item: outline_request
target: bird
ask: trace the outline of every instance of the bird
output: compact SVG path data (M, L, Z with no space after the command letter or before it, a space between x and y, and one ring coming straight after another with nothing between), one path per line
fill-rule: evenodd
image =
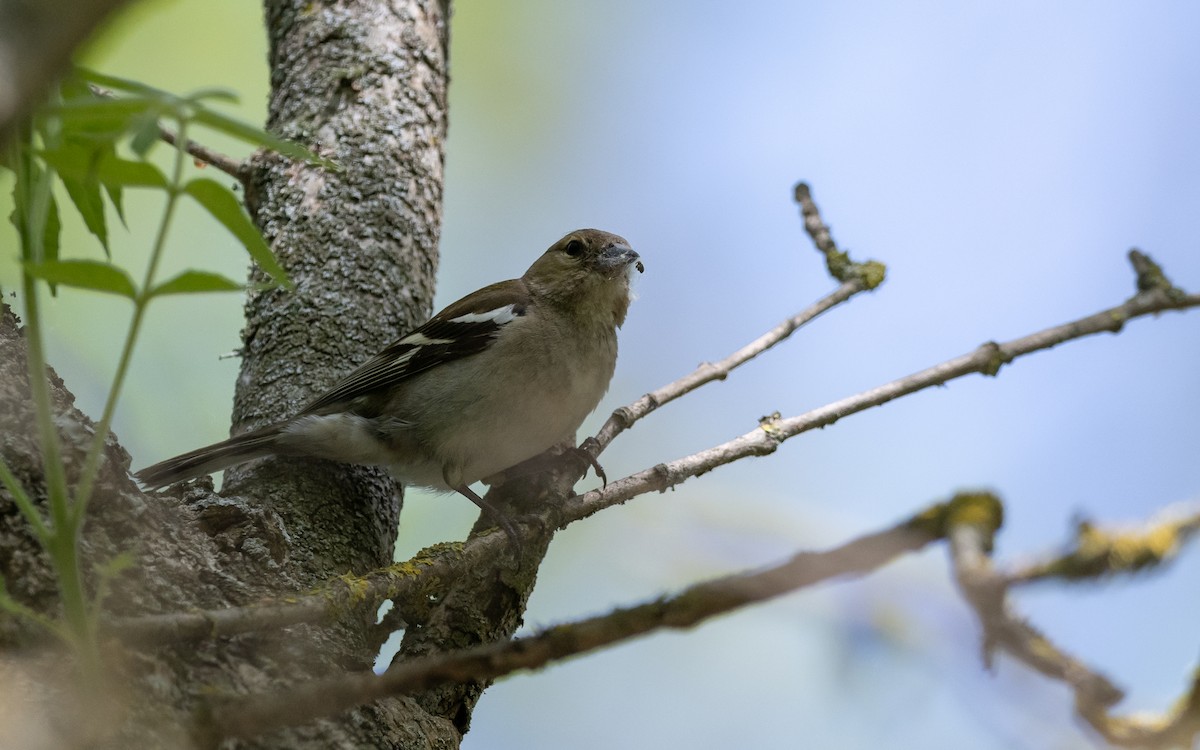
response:
M479 481L492 485L504 471L566 441L573 447L578 428L608 390L617 359L617 335L633 299L631 284L634 271L645 272L639 254L620 236L596 229L579 229L564 236L541 255L521 277L488 285L454 302L350 372L292 417L149 466L134 475L146 490L153 490L266 456L298 456L385 467L401 484L459 493L482 508L516 544L517 536L510 522L469 487ZM584 453L600 475L604 475L591 453Z

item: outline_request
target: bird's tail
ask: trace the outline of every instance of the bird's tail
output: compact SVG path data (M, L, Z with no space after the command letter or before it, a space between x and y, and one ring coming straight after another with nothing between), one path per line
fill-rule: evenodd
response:
M278 452L277 440L283 425L272 425L267 427L247 433L171 458L138 471L134 475L146 489L157 489L177 482L202 476L256 458Z

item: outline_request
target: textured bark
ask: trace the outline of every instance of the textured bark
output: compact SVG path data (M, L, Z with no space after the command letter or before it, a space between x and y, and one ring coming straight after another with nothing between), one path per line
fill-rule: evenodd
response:
M442 147L446 126L446 63L448 2L349 2L311 12L308 3L292 0L267 1L273 90L268 124L274 131L307 144L347 168L342 174L295 169L274 159L264 160L252 186L251 205L262 228L301 291L297 295L271 290L248 300L244 366L235 405L234 426L249 429L291 412L350 363L357 364L389 340L428 316L436 258L442 179ZM390 555L395 526L390 482L377 471L326 466L317 469L281 461L256 464L232 473L229 485L275 507L290 529L311 539L306 567L327 574L341 571L329 556L340 538L350 547L335 559L377 565ZM480 568L428 601L395 603L408 627L399 658L460 648L511 636L518 627L551 535L529 534L514 567ZM518 509L564 496L579 473L563 473L511 482L488 496L494 505ZM483 684L444 687L412 698L417 705L465 733ZM379 628L368 645L375 646L386 636L387 628Z
M536 582L536 574L552 538L554 527L526 527L520 548L509 559L494 566L477 566L425 602L395 602L394 612L409 625L393 663L410 658L467 648L511 637L521 625L528 599ZM512 517L536 509L553 508L570 493L586 467L557 460L548 470L507 482L489 492L486 500ZM436 687L413 696L419 705L431 715L450 722L461 733L468 732L474 707L490 682L473 682ZM500 533L482 517L471 533ZM386 637L386 627L378 636Z
M235 432L286 416L346 371L429 316L433 292L441 209L443 146L446 132L446 9L436 2L353 2L315 6L302 0L269 1L266 5L272 79L268 126L277 133L298 140L341 165L342 171L330 172L268 156L257 160L248 197L252 213L298 290L266 290L247 299L242 368L234 403ZM399 507L399 491L381 471L308 461L263 461L228 473L223 497L209 501L218 508L268 509L284 541L272 558L291 590L304 589L342 572L360 572L391 562ZM460 737L450 726L429 719L409 700L393 700L357 711L351 717L272 735L271 746L292 747L304 740L317 746L454 746ZM315 664L304 677L369 667L375 653L366 632L371 620L363 618L337 629L319 631L294 657Z
M267 2L273 87L268 127L303 143L343 166L337 173L265 156L257 161L248 198L253 215L298 289L295 293L276 288L251 295L247 300L242 369L235 397L233 421L235 433L286 416L387 343L424 321L431 311L441 211L443 143L446 131L445 19L437 2L341 3L315 9L308 2ZM290 533L311 540L293 561L318 577L390 563L399 506L397 490L383 472L302 461L271 461L228 472L226 492L244 493L258 504L277 508Z
M343 165L336 173L266 155L256 159L247 197L253 215L298 289L255 292L247 298L243 367L234 404L234 432L285 416L386 343L425 320L430 311L437 260L446 115L448 3L431 0L367 1L315 5L305 0L267 0L273 86L269 127ZM319 462L268 459L230 472L220 494L205 482L153 496L142 495L128 478L129 458L112 437L84 539L85 568L130 550L137 562L116 580L106 610L121 615L221 607L307 590L340 573L361 572L390 562L400 505L399 489L379 471ZM334 627L303 626L200 644L109 653L119 690L102 710L108 721L90 724L90 747L188 747L193 714L214 697L247 695L370 665L379 636L371 612L351 612ZM480 687L380 702L336 718L221 746L268 748L456 748ZM85 713L85 704L70 708L71 690L50 685L44 676L63 662L53 649L36 649L39 634L0 614L0 644L11 657L0 663L8 684L35 681L47 700L24 695L31 736L63 748L81 740L70 733L81 723L60 718ZM0 338L0 452L41 502L41 468L25 373L25 350L14 317L5 309ZM0 489L0 567L16 599L51 615L57 607L54 583L44 559L6 493ZM520 577L523 585L501 587L486 614L474 598L452 595L426 613L431 622L476 623L462 639L439 626L445 641L420 640L423 653L515 630L532 582L532 573ZM92 422L72 407L72 395L50 374L70 472L77 470ZM481 585L495 585L503 573L481 572ZM16 655L37 666L18 669ZM530 545L539 558L545 544Z

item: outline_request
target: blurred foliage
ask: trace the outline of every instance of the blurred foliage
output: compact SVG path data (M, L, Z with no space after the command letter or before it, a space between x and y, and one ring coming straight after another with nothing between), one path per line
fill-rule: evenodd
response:
M98 590L91 596L84 585L78 542L101 464L101 457L147 307L157 297L200 292L241 290L244 286L212 271L187 269L162 283L156 279L179 200L190 199L233 234L274 283L291 286L286 275L232 191L212 179L187 177L188 129L198 127L329 168L334 166L300 147L213 109L209 103L236 100L227 90L205 89L183 97L139 82L78 68L71 71L4 153L0 166L11 174L13 207L10 218L19 236L21 286L31 392L41 445L46 492L45 505L35 503L36 490L24 487L7 465L0 460L0 479L52 564L63 607L63 623L54 622L18 602L0 582L0 610L59 636L78 653L85 680L97 688L102 682L96 635L98 608L109 579L130 562L122 556L112 561L94 561ZM46 380L45 324L39 301L42 284L54 294L63 286L114 295L132 301L133 310L99 423L78 472L67 472ZM125 224L124 192L131 187L165 194L148 264L140 284L111 256L107 208ZM103 259L65 258L60 255L62 194L103 249ZM164 139L175 144L169 175L147 158ZM174 125L174 132L164 129L164 120ZM72 486L67 475L79 477Z

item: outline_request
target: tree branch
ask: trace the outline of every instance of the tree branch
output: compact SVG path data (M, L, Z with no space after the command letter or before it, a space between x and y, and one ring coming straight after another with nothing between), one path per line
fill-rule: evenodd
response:
M1165 311L1200 306L1200 295L1185 295L1167 283L1140 292L1124 304L1002 344L988 343L971 353L790 419L767 420L753 431L731 441L615 481L603 489L569 498L556 508L543 510L536 519L562 527L654 489L661 491L714 468L750 456L771 454L783 440L910 393L976 372L995 375L1001 366L1016 358L1070 340L1105 331L1118 332L1126 320ZM129 643L156 643L232 635L270 627L322 621L345 612L346 605L340 594L323 591L284 602L271 602L221 610L147 616L111 622L105 631ZM424 550L405 565L393 566L359 577L341 579L365 606L389 599L411 599L419 591L433 591L471 567L486 564L502 551L504 542L499 532L475 537L460 545L440 545ZM698 387L701 370L654 393ZM635 415L643 404L652 394L627 407ZM836 296L837 292L808 309L813 311Z
M189 138L185 146L185 151L199 161L214 167L238 180L240 184L245 184L249 176L249 168L247 164L224 154L202 145ZM169 128L159 125L160 139L171 145L175 145L177 140L177 134Z
M198 161L216 168L235 178L244 186L249 177L249 165L200 144L193 140L189 139L183 149ZM173 130L160 124L158 126L159 139L173 146L177 144L178 134ZM108 99L117 99L116 94L105 88L94 84L89 86L90 91L96 96Z
M307 684L285 692L239 699L213 707L200 734L210 741L229 736L247 737L281 726L297 725L321 716L331 715L386 696L423 691L440 684L492 679L523 669L536 669L546 664L664 628L689 628L709 618L837 577L860 575L873 571L905 553L916 551L943 536L949 519L962 514L999 514L999 502L980 501L976 495L963 495L930 508L889 529L864 536L825 552L801 552L782 564L764 570L719 578L691 586L680 594L550 629L528 638L493 643L448 654L405 661L381 675L363 673Z
M861 280L850 280L842 283L835 291L781 323L755 340L716 363L704 363L691 373L641 397L632 403L615 410L598 432L594 439L598 445L597 454L611 443L617 436L660 407L714 380L725 380L731 371L781 342L802 326L830 309L867 289Z
M506 542L502 534L489 534L462 545L442 544L423 550L410 561L393 565L359 576L347 574L334 579L317 591L283 600L257 602L250 605L216 610L159 614L108 620L102 627L102 634L131 646L149 647L171 643L223 637L305 623L334 621L362 608L372 608L389 599L418 597L421 592L437 590L466 566L484 564L501 550Z
M380 675L365 673L337 677L277 693L215 704L203 718L198 733L212 745L225 736L247 737L283 726L294 726L388 696L419 692L447 683L490 680L524 669L532 669L664 628L689 628L709 618L837 577L867 574L899 556L942 538L949 539L953 572L964 597L974 610L983 630L983 657L989 668L994 651L1001 649L1041 673L1074 689L1078 714L1111 744L1127 747L1165 747L1189 744L1200 729L1200 680L1195 680L1177 707L1160 716L1113 717L1108 710L1123 698L1123 692L1103 675L1054 645L1035 627L1012 612L1007 600L1008 576L994 569L990 557L994 537L1004 518L1000 500L989 493L962 493L889 529L867 535L825 552L800 552L779 566L695 584L677 595L546 630L529 638L488 644L448 654L402 662Z
M805 228L817 249L825 255L830 274L842 284L835 291L778 325L755 340L716 363L703 363L692 373L643 396L633 403L616 409L593 439L595 455L599 455L617 436L660 407L712 381L726 379L731 371L788 338L796 330L830 309L861 292L874 290L885 279L885 266L877 261L852 262L846 253L839 251L824 223L805 183L799 183L795 190L796 201L800 204Z
M131 645L150 645L229 636L252 631L336 619L350 607L349 596L377 605L384 600L410 598L415 588L436 589L467 566L481 564L495 555L490 536L467 540L458 555L449 554L446 548L433 547L422 551L408 563L378 570L359 577L344 576L319 591L283 602L268 601L222 610L170 613L113 620L104 625L107 634ZM597 455L618 435L659 407L714 380L726 378L731 371L788 338L795 330L860 292L875 288L883 279L881 272L870 283L863 275L845 280L837 289L717 363L703 365L694 372L660 388L615 411L595 437ZM799 198L806 217L806 227L812 236L811 216L819 216L806 190L804 199ZM833 245L826 227L822 240L813 234L814 242L826 253ZM860 266L883 268L882 264L870 261Z
M851 260L846 252L839 249L833 240L830 229L823 221L816 205L812 198L809 186L802 181L795 186L794 197L800 207L805 229L818 251L824 255L828 272L836 279L843 282L858 280L869 288L874 288L884 280L886 270L883 264L873 261L858 263Z
M1112 716L1108 710L1123 699L1124 693L1101 674L1058 647L1029 623L1013 613L1007 602L1008 577L994 570L989 556L996 527L961 514L951 520L948 535L954 572L961 591L975 612L983 631L983 655L985 663L990 666L993 652L999 648L1044 675L1065 683L1074 690L1077 713L1109 743L1123 747L1151 748L1189 746L1200 731L1200 675L1194 678L1186 693L1173 709L1161 715Z
M1161 565L1174 559L1182 549L1200 530L1200 508L1191 504L1164 510L1138 529L1104 529L1084 520L1077 524L1075 540L1071 548L1060 554L1019 567L1006 575L1005 582L1009 587L1053 578L1066 581L1089 580L1114 574L1135 572Z
M1148 275L1139 268L1138 279L1140 291L1124 303L1089 316L1003 343L988 342L971 352L886 384L794 417L765 419L755 430L722 444L623 478L568 502L561 508L560 527L650 491L664 491L686 480L742 458L772 454L783 441L805 432L830 425L842 418L888 402L899 397L975 373L993 376L1005 365L1017 358L1072 340L1103 332L1119 332L1128 320L1172 310L1182 310L1200 306L1200 294L1188 294L1170 285L1158 270L1162 282L1144 286ZM1130 254L1136 268L1150 259L1134 249Z

